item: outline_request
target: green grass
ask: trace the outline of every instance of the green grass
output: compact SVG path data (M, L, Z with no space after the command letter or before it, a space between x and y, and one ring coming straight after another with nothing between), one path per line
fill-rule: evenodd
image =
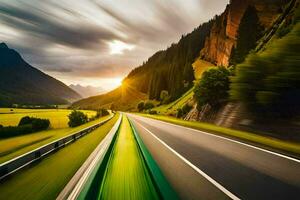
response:
M189 90L179 98L173 102L169 103L170 104L163 105L156 107L153 109L151 110L156 110L158 113L163 114L169 115L170 114L175 114L177 111L177 109L182 108L189 100L193 98L194 93L193 90L195 88L192 88Z
M20 171L5 181L0 183L0 189L1 199L13 200L17 200L21 199L26 200L33 200L37 199L46 200L50 200L55 199L60 192L88 157L110 130L119 117L119 113L113 119L89 134L51 155L43 159L34 166Z
M300 144L298 143L294 143L277 139L248 132L240 131L218 126L211 124L206 123L196 122L187 121L171 117L165 116L154 115L140 114L141 115L147 117L164 121L179 125L196 129L201 130L220 135L228 136L248 141L265 146L280 150L281 151L289 153L296 155L300 155Z
M110 117L111 116L106 116L74 128L54 129L52 129L44 131L24 135L0 140L0 163L2 163L27 152L55 140L75 132L104 120Z
M68 116L71 112L73 110L63 109L20 109L12 108L12 112L10 108L0 108L0 124L4 126L17 126L21 118L25 116L36 117L38 118L49 119L51 124L51 128L67 128L68 126ZM84 113L88 115L88 117L91 117L96 115L96 111L82 110Z
M128 120L126 116L123 116L123 119L120 130L118 134L116 142L109 161L101 187L98 199L125 199L123 200L132 199L148 199L150 200L159 198L152 181L150 175L138 146L137 142L136 142Z

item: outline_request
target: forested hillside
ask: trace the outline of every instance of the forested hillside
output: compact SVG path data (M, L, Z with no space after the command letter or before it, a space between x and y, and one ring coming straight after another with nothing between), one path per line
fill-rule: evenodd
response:
M176 99L190 88L193 86L194 74L192 64L199 55L200 50L204 47L205 38L209 35L213 21L201 25L192 32L182 37L177 44L173 44L166 50L158 52L151 57L141 66L131 71L124 81L131 86L144 93L148 93L150 99L159 99L160 93L163 90L167 90L172 100Z
M215 17L208 22L201 25L192 32L183 36L178 43L172 45L167 49L156 53L140 66L131 71L122 82L138 91L147 95L149 99L156 100L161 100L160 96L163 90L168 93L169 102L177 99L193 86L195 78L192 65L196 60L214 64L218 66L228 66L242 62L248 53L256 47L259 40L262 36L272 28L273 24L283 13L290 0L231 0L229 4L221 15ZM106 95L100 95L98 101L101 107L102 98L106 98ZM85 101L81 100L81 105L84 105ZM202 71L200 68L196 71Z

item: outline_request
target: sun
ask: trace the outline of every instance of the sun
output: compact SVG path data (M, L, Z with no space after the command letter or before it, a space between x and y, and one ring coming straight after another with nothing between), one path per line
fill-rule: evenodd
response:
M121 86L122 84L122 78L112 78L111 80L111 84L115 87Z
M126 50L132 50L136 47L134 45L128 44L118 40L114 40L109 42L108 41L108 45L110 49L110 53L111 55L118 54L123 54L123 51Z

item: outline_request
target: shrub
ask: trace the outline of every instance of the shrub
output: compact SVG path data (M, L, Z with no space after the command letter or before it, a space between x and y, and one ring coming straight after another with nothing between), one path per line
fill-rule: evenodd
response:
M33 118L35 117L24 116L26 117L21 118L21 119L18 125L19 127L27 125L31 125L32 129L32 132L37 131L44 130L48 128L49 128L50 124L50 121L47 119Z
M69 127L74 127L79 126L87 122L88 121L88 117L83 112L74 110L67 116L69 117L69 121L68 123Z
M185 115L194 107L188 103L186 103L182 108L183 115Z
M162 90L160 94L160 98L161 104L167 104L170 99L170 97L168 91L164 90Z
M22 135L34 132L32 128L32 125L30 124L26 124L28 125L18 126L12 127L14 126L2 127L0 129L0 138L6 138L15 136Z
M3 128L3 125L0 124L0 128Z
M183 116L183 112L181 108L177 109L176 117L179 118L181 118Z
M36 118L32 120L32 129L35 131L45 130L49 128L50 124L50 121L47 119L40 119Z
M157 111L153 110L151 110L150 109L149 114L154 115L158 114L157 113Z
M154 104L153 103L148 101L148 102L145 103L144 108L146 110L148 110L154 108Z
M22 118L21 119L19 122L18 126L27 125L28 124L32 124L32 120L34 119L28 116L26 116Z
M96 115L96 119L97 118L109 115L109 111L107 109L101 108L103 109L98 110Z
M11 137L20 135L32 133L38 131L44 130L49 128L50 124L50 121L47 119L42 119L26 116L22 118L19 123L18 126L10 126L6 127L0 126L0 137L3 138Z
M144 102L140 102L137 106L137 107L139 111L140 112L144 110L144 106L145 106Z
M201 78L195 85L194 91L195 95L195 98L198 104L198 108L206 104L210 104L212 106L216 105L225 100L227 100L228 96L229 84L230 84L229 77L232 73L230 71L223 67L220 67L216 68L212 68L208 70L203 73Z

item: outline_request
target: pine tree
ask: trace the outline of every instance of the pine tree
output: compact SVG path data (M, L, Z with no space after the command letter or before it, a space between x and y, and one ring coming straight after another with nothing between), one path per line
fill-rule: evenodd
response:
M258 18L256 9L252 5L248 6L242 18L239 26L237 40L237 44L233 51L232 50L232 55L229 63L234 65L243 62L250 51L256 47L256 43L260 38L262 34L263 29L259 22L259 18Z

